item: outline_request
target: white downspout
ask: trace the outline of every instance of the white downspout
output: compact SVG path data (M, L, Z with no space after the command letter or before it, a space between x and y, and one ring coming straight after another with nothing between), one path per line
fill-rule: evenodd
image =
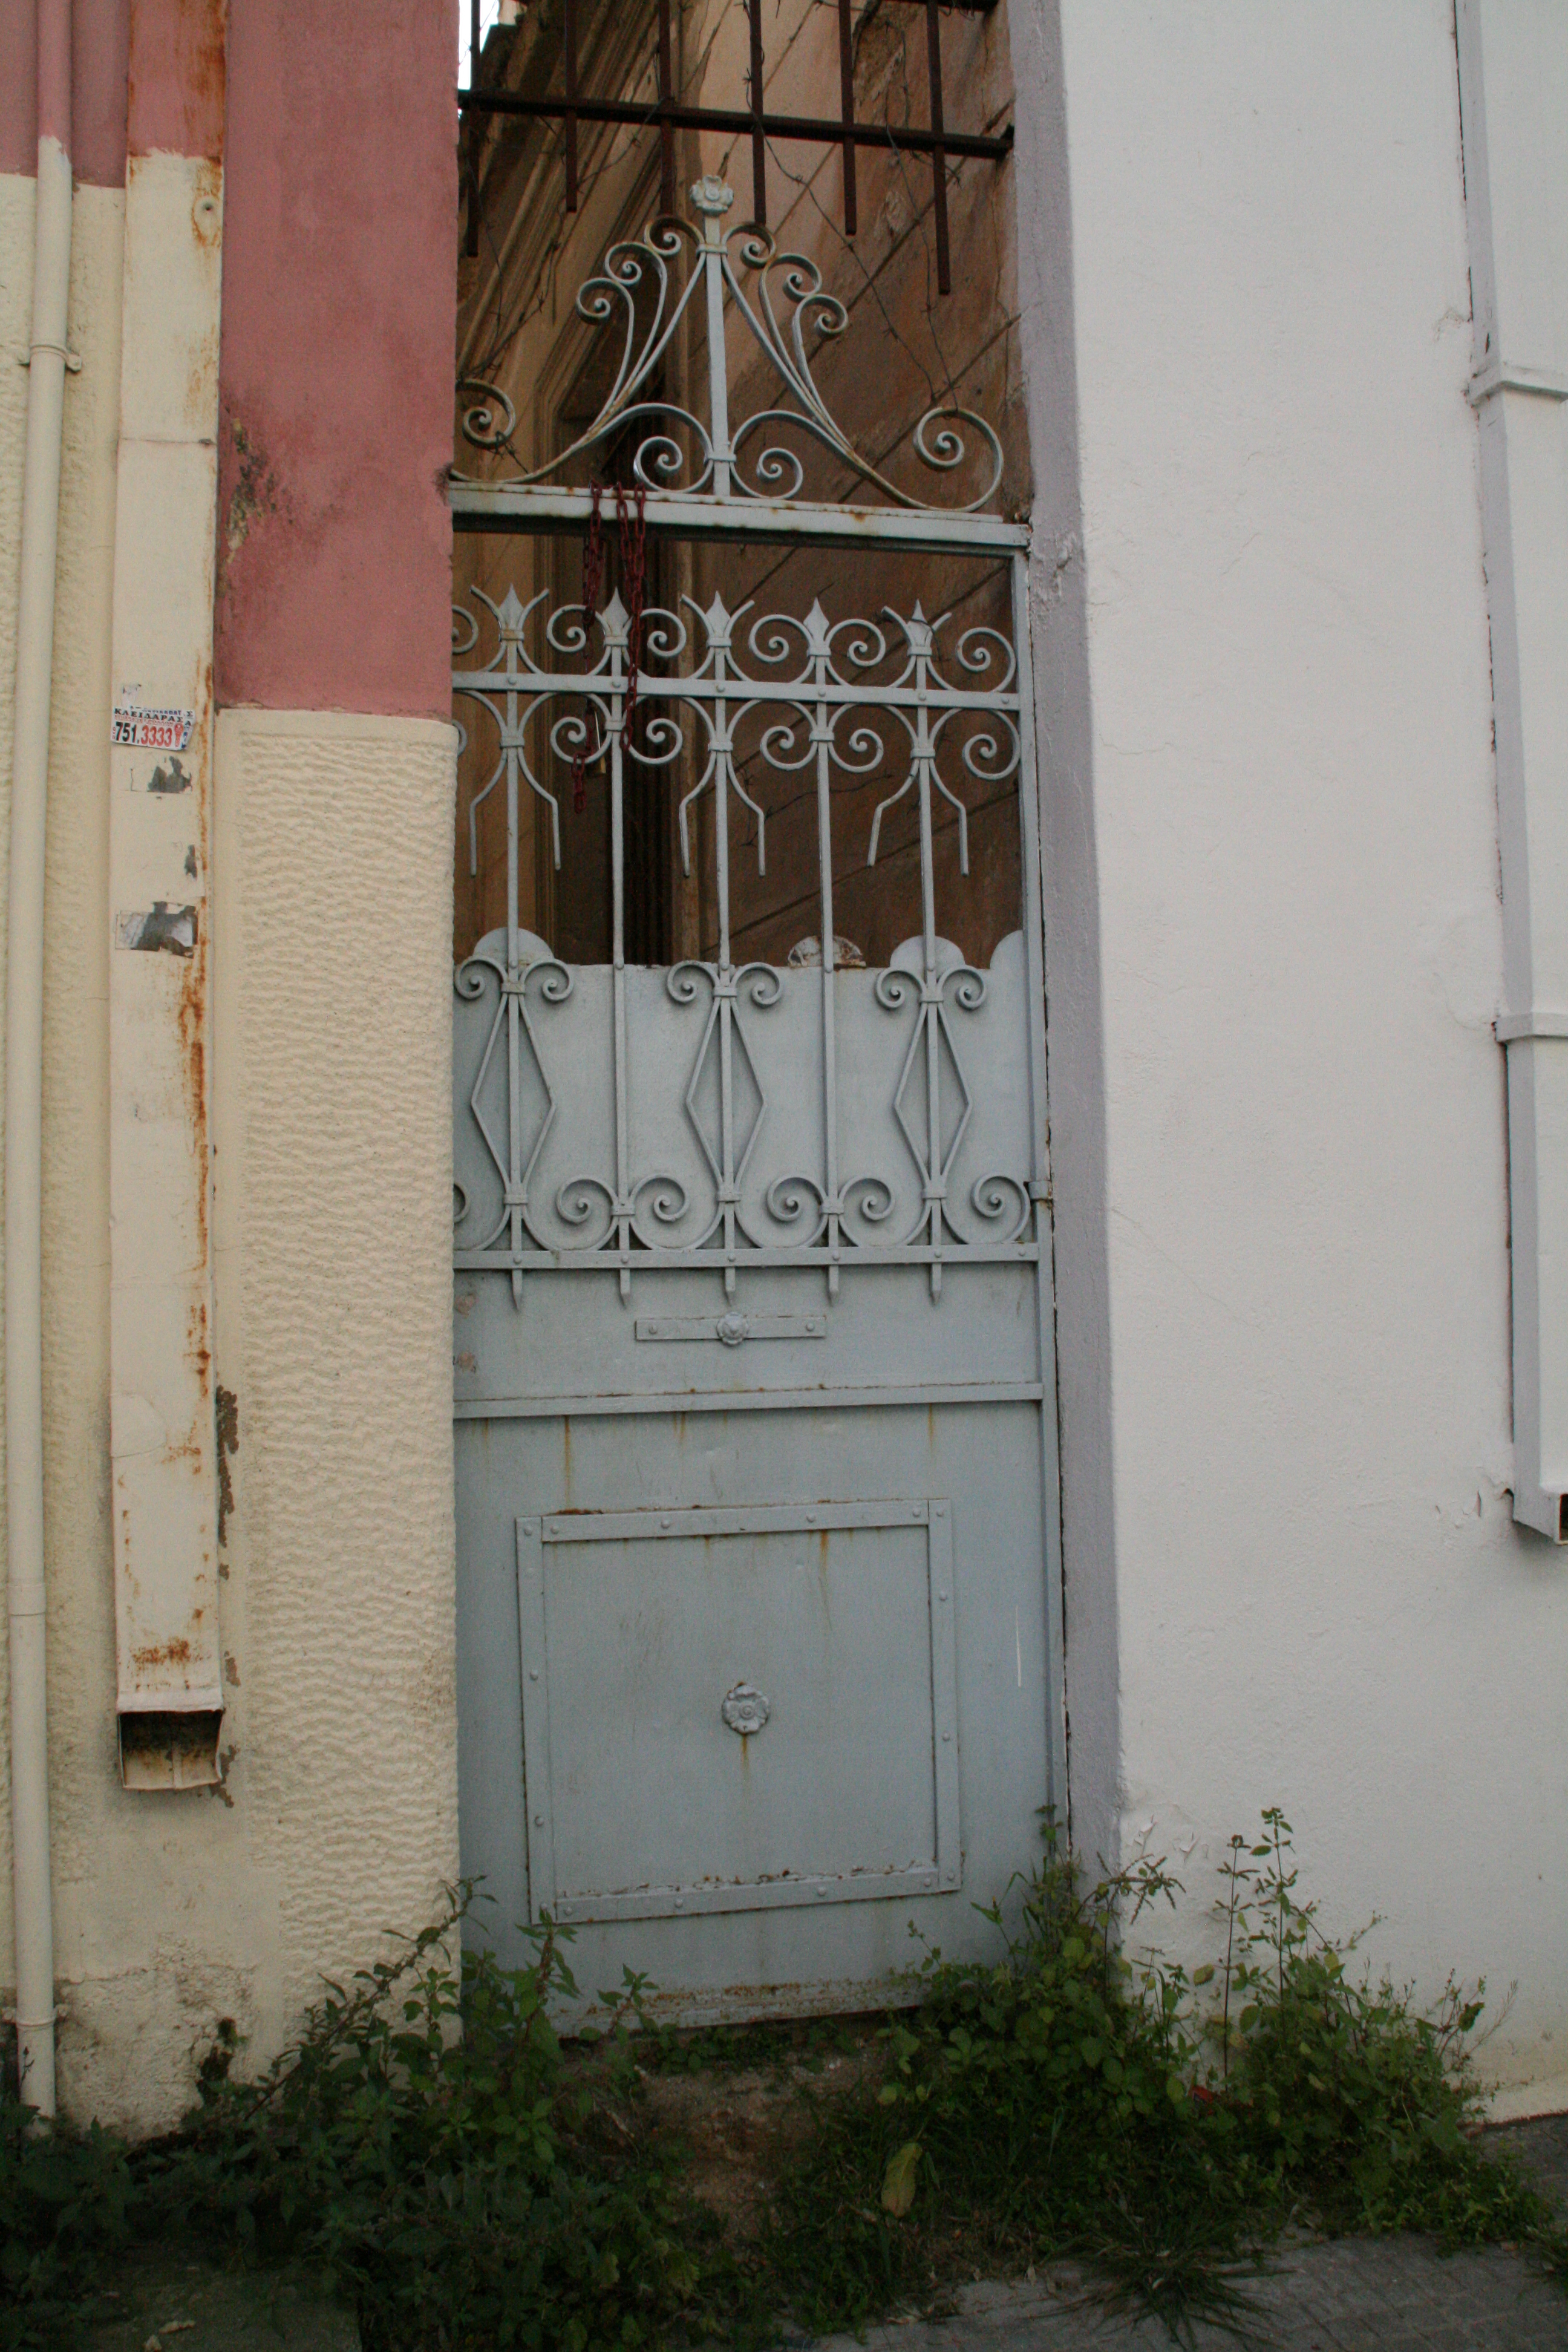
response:
M22 2099L45 2116L55 2114L55 2000L47 1747L43 1493L41 1234L41 1147L46 814L71 230L70 94L70 0L37 0L38 140L29 381L21 531L6 957L5 1199L5 1465L7 1514L12 1816L18 2056Z

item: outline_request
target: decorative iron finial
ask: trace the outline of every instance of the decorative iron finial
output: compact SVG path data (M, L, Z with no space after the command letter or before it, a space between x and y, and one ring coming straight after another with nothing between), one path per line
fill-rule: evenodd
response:
M689 192L694 207L699 213L708 216L721 216L731 208L735 200L733 189L719 176L709 174L693 183Z

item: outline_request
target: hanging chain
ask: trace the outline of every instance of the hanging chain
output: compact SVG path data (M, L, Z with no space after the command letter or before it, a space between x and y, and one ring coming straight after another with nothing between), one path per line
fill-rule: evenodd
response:
M600 507L602 488L596 480L591 485L591 516L584 556L582 600L584 633L591 627L598 607L603 574L603 539ZM584 715L582 744L572 763L574 813L581 814L586 807L585 771L588 758L589 718Z
M627 677L624 717L626 740L637 701L642 625L646 577L646 488L639 480L629 502L623 486L617 482L615 488L621 564L627 610ZM601 513L601 487L595 480L591 487L591 515L584 558L582 604L586 629L596 615L603 583L604 543ZM590 754L585 719L584 741L573 761L573 808L580 815L586 806L585 770Z

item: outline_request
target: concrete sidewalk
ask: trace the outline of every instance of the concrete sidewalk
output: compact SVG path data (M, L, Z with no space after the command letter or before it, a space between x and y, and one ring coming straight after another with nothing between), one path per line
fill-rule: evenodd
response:
M1270 2273L1240 2282L1255 2309L1244 2340L1268 2352L1568 2352L1568 2285L1552 2281L1519 2253L1496 2247L1444 2258L1427 2241L1406 2239L1303 2242L1283 2248ZM958 2294L955 2315L944 2321L884 2325L867 2331L867 2352L1169 2352L1173 2338L1161 2324L1107 2312L1093 2283L1073 2265L1056 2263L1033 2282L975 2285ZM1568 2205L1568 2116L1500 2128L1497 2140L1513 2147L1547 2193ZM1235 2352L1237 2335L1201 2326L1194 2333L1200 2352ZM855 2337L819 2340L816 2352L856 2352Z

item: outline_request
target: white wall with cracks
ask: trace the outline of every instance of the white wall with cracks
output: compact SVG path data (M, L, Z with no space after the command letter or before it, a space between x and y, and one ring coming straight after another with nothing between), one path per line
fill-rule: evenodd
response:
M1511 1520L1508 1210L1498 823L1454 18L1450 0L1239 6L1235 0L1013 0L1021 221L1041 224L1024 308L1037 481L1062 483L1071 457L1041 396L1049 371L1075 394L1082 532L1052 594L1048 544L1038 578L1042 674L1070 685L1081 631L1080 715L1043 708L1059 856L1047 908L1062 1343L1068 1695L1077 1827L1089 1847L1171 1853L1189 1889L1184 1937L1197 1944L1226 1837L1277 1802L1295 1823L1303 1878L1342 1929L1383 1914L1368 1954L1435 1993L1450 1967L1514 1998L1484 2060L1499 2080L1537 2083L1568 2070L1568 1575L1563 1554Z

